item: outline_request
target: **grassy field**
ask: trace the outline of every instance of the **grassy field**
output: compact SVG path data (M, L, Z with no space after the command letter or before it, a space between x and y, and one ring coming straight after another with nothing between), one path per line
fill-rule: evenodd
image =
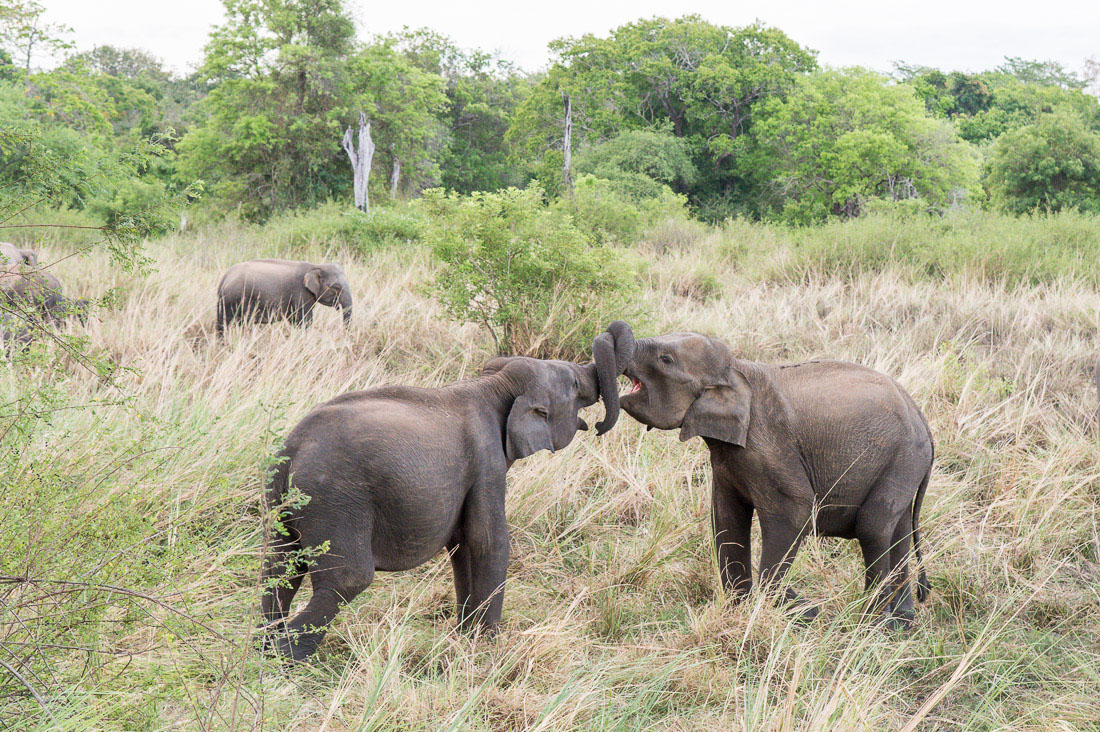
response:
M709 535L709 468L703 443L644 429L626 415L609 435L579 434L567 450L522 461L508 475L512 554L501 635L487 642L455 633L450 567L443 556L412 572L383 575L340 616L314 663L287 671L255 652L264 470L276 442L311 406L348 390L393 383L434 386L474 374L491 353L491 340L474 325L449 322L424 285L436 266L420 246L391 246L352 256L321 241L295 249L293 257L341 260L356 291L355 315L346 333L334 311L323 310L309 332L280 325L233 332L223 345L206 333L219 273L233 261L288 252L263 229L228 225L148 244L157 271L145 278L115 272L101 254L63 260L54 267L72 296L91 296L117 287L118 301L83 328L94 350L127 367L111 383L66 357L0 367L4 407L0 541L0 726L13 729L505 730L510 729L1097 729L1100 718L1100 465L1090 364L1100 349L1100 222L1083 217L1013 220L976 214L946 223L874 219L798 232L734 222L715 230L681 224L658 227L623 256L643 261L637 335L691 329L724 337L743 357L776 363L826 357L856 361L897 377L925 412L937 441L937 462L922 518L932 593L911 633L897 634L856 621L863 603L861 561L855 543L818 539L805 543L790 578L804 595L824 602L822 618L804 627L759 596L735 608L718 588ZM39 254L43 263L60 259L69 251L60 244Z

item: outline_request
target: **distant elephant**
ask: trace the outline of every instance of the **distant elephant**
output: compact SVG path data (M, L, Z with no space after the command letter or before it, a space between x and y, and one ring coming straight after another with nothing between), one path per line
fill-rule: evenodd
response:
M1100 397L1100 356L1098 356L1094 365L1093 377L1097 388L1098 397ZM1097 418L1100 422L1100 406L1098 406L1097 413Z
M310 498L290 501L280 520L285 533L274 531L264 570L263 615L271 632L266 641L284 655L300 661L314 652L342 603L348 603L371 584L376 571L404 571L419 566L447 548L454 573L459 627L493 632L501 616L504 584L509 555L509 532L505 515L505 476L512 463L544 449L555 451L568 446L576 431L588 428L577 412L603 398L607 416L596 427L601 434L612 428L619 414L616 379L633 352L633 337L628 325L618 320L594 341L594 362L586 365L506 356L487 363L480 376L436 389L389 386L348 393L313 409L290 433L266 495L269 509L287 500L290 485ZM307 606L286 625L283 620L306 573L311 575L313 594ZM327 552L315 553L327 541Z
M10 243L4 242L0 242L0 265L11 264L26 264L36 268L38 267L37 255L33 250L25 248L20 248Z
M216 323L216 333L222 334L227 324L240 320L264 323L282 319L308 326L312 321L312 312L316 303L341 309L345 326L349 323L352 312L352 297L349 284L341 267L336 264L315 264L304 262L270 259L260 259L235 264L226 271L219 284Z
M634 389L620 400L624 410L641 423L660 429L679 429L682 442L700 435L709 448L713 473L712 518L721 580L737 598L751 590L750 528L753 511L758 512L762 535L760 584L773 590L786 572L803 538L810 533L859 540L866 567L866 587L881 589L872 607L886 613L893 624L911 625L915 615L907 568L911 536L921 568L916 596L923 602L929 589L920 547L919 514L932 469L934 450L932 435L918 406L895 380L860 365L835 361L816 361L780 366L737 360L724 342L691 332L638 340L633 361L624 370ZM817 611L804 606L803 615L811 618ZM788 590L787 599L797 601L799 596Z
M57 277L45 270L28 270L24 267L9 265L0 266L0 302L19 311L18 315L34 315L42 321L58 325L70 315L78 317L81 322L85 322L88 304L86 300L72 300L63 296L61 284Z

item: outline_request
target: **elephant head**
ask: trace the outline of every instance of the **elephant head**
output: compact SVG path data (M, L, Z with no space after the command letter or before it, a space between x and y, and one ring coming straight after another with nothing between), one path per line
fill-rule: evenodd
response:
M719 341L694 333L687 333L637 340L634 359L624 371L633 384L632 392L622 397L622 407L633 417L650 428L679 429L682 442L698 435L744 447L750 421L753 393L745 376L737 367L728 347Z
M344 272L338 264L324 264L308 271L304 277L304 285L317 302L330 307L340 307L345 325L350 322L352 311L351 289Z
M578 418L580 381L570 363L555 361L544 361L523 357L512 357L500 369L516 386L517 394L508 412L505 429L505 454L509 461L519 460L544 449L555 451L565 448L584 423Z
M35 268L39 267L36 253L32 250L27 248L20 248L10 243L2 242L0 245L0 258L4 263L13 264L24 264Z
M581 364L564 361L541 361L567 370L576 382L575 411L590 406L602 398L605 406L605 418L597 424L597 433L601 435L611 429L617 421L620 412L617 378L634 356L634 338L630 326L622 321L615 321L609 325L607 330L596 337L593 343L593 363ZM505 356L492 359L482 369L482 374L491 374L505 367L509 363L522 357ZM581 417L576 417L576 429L587 430L588 426Z

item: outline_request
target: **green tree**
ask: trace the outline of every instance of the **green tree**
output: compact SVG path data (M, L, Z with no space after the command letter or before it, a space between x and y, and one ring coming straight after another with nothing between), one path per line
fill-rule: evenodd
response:
M970 146L960 140L948 122L931 118L910 86L889 84L885 76L859 69L821 71L801 79L793 92L785 99L772 101L755 130L758 146L755 155L745 160L746 174L757 175L770 194L770 207L788 220L806 223L821 220L831 215L847 217L859 215L867 199L920 199L929 207L943 207L978 189L978 164Z
M1100 133L1087 129L1079 118L1065 111L1042 116L1038 122L1006 132L997 139L989 165L987 180L994 202L1009 211L1020 213L1035 211L1056 211L1071 208L1100 213Z
M426 188L438 185L440 178L439 162L447 141L446 128L440 118L447 106L443 77L421 69L399 52L390 41L383 40L367 47L350 59L348 66L349 84L356 94L353 109L363 109L372 123L372 135L379 149L374 161L389 169L390 193L395 195L401 190L417 193Z
M511 159L505 137L517 106L527 96L529 80L509 62L483 51L461 49L445 36L429 29L407 30L387 37L417 68L444 78L447 103L440 119L446 128L447 140L439 165L442 185L448 189L460 192L487 191L521 185L523 178Z
M691 189L696 180L697 172L686 141L669 133L656 130L627 130L581 151L577 158L576 169L579 174L590 174L614 183L618 189L636 199L652 198L661 195L664 186L683 193Z
M758 24L740 28L713 25L694 15L676 19L652 18L618 27L606 39L590 35L555 41L551 46L558 60L523 104L508 135L528 157L557 157L561 148L561 96L568 93L573 103L574 143L578 148L627 129L662 128L688 143L700 174L691 193L695 199L723 194L744 184L735 161L744 154L761 102L786 93L799 75L816 67L814 55L778 30Z
M225 0L227 21L211 35L200 77L214 88L201 104L202 120L179 142L181 176L211 180L210 191L225 203L240 203L246 215L260 217L280 208L316 202L345 192L351 184L339 144L344 126L350 118L346 98L346 61L353 51L354 25L341 0Z
M72 43L63 37L72 31L66 26L47 22L44 17L45 7L35 0L0 0L0 47L7 51L21 62L25 76L30 77L35 52L51 54L66 50L72 47Z

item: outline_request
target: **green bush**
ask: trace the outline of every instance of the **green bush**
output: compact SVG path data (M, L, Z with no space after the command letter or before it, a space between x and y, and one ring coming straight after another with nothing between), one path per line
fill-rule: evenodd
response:
M598 243L632 244L639 239L644 229L660 221L688 219L686 198L674 193L666 186L647 179L655 187L650 196L636 198L617 181L608 180L585 174L576 181L572 194L564 196L554 203L553 208L572 216L575 224Z
M411 207L397 208L375 208L368 214L338 202L328 202L315 208L292 211L273 218L263 227L274 242L295 247L302 247L319 243L345 247L353 251L366 252L380 246L421 241L425 223Z
M609 249L593 243L565 212L547 206L540 188L524 190L510 189L495 193L476 193L468 197L433 190L426 192L420 206L433 218L432 238L434 253L444 265L434 284L437 295L452 316L480 323L491 333L499 353L517 353L541 357L576 357L585 352L593 337L613 318L631 316L626 304L632 300L633 288L629 271Z
M92 203L89 210L111 226L120 226L137 217L142 217L146 222L151 233L162 234L172 229L176 224L175 212L166 206L166 186L163 181L155 179L147 180L131 179L122 182L110 196Z

